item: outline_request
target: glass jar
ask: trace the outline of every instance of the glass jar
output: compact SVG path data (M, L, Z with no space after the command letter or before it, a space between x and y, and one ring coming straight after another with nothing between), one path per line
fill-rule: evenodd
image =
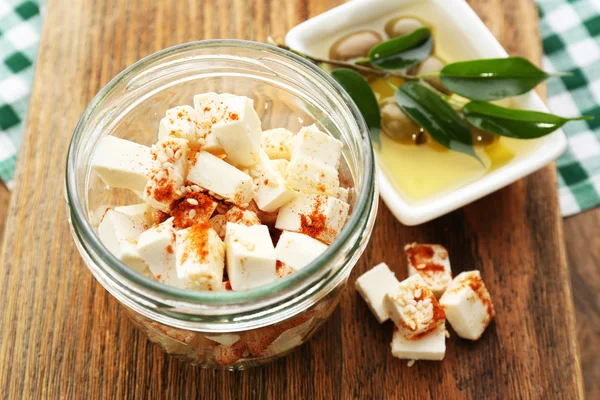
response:
M128 311L134 322L149 338L169 353L192 363L207 367L237 369L260 364L287 353L307 340L334 310L350 273L366 246L372 230L377 210L377 193L373 150L365 123L358 110L346 93L322 70L294 54L265 44L234 40L213 40L184 44L150 55L123 71L98 93L87 108L76 128L68 154L66 177L66 194L74 240L86 264L94 276ZM244 292L210 292L179 289L162 284L129 268L109 252L99 240L95 229L105 208L140 202L130 190L107 188L91 169L90 162L101 137L112 135L147 145L156 142L159 121L166 110L177 105L190 104L194 94L210 91L225 92L252 97L264 130L283 126L294 131L313 123L344 143L340 175L342 186L349 187L351 211L348 221L336 241L315 261L295 273L270 284Z

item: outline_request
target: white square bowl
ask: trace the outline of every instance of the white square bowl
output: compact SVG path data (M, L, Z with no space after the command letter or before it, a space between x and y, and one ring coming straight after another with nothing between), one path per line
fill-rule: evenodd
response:
M365 28L381 27L385 22L397 16L416 16L433 25L438 38L441 34L448 43L459 44L458 59L454 58L450 61L458 61L470 59L507 57L507 53L471 8L462 0L353 0L315 17L295 27L287 34L285 41L290 48L312 56L326 58L330 46L343 34ZM379 170L380 193L384 201L399 221L406 225L414 225L426 222L452 211L491 193L537 170L553 161L566 149L567 143L563 130L557 130L551 134L535 140L534 145L527 151L517 156L505 165L458 189L442 195L415 203L410 203L397 192L383 172ZM513 99L516 106L520 108L548 112L547 108L535 91ZM444 22L437 25L436 20ZM428 12L434 8L435 12Z

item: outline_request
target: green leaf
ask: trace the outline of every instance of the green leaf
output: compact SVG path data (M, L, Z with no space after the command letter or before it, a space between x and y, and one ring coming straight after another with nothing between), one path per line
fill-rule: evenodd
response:
M562 126L569 121L578 120L591 119L592 117L565 118L551 114L540 112L507 108L484 102L478 101L472 101L464 106L462 111L467 121L472 125L484 131L503 136L521 139L534 139L551 133Z
M379 136L381 125L381 117L378 102L371 88L365 78L357 72L353 70L344 68L339 68L331 71L331 75L344 89L350 96L357 106L363 117L369 129L372 140L378 145L381 145Z
M489 101L524 94L552 75L541 70L527 60L521 57L510 57L506 58L474 60L470 61L452 63L445 66L440 72L440 78L445 87L454 93L473 100Z
M472 144L472 139L469 126L465 123L454 109L439 95L434 91L422 83L414 82L406 82L395 93L395 98L398 104L405 114L427 131L436 141L446 147L472 156L481 161L474 151Z
M433 47L433 40L430 29L426 27L422 27L408 34L391 39L375 46L370 50L369 55L370 63L374 66L381 69L405 69L425 59L431 54Z

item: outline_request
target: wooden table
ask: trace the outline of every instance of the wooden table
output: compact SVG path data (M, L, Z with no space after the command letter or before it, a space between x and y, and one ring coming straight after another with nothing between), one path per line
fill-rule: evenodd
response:
M385 260L402 275L400 248L407 241L440 242L449 247L455 271L481 269L490 290L499 315L480 341L473 343L450 338L444 362L419 362L412 369L390 355L391 325L378 326L354 290L346 290L339 308L318 335L291 356L263 368L237 373L204 371L167 358L135 330L118 305L85 268L71 240L63 196L63 173L67 146L77 120L94 94L122 69L142 57L163 48L186 41L222 37L264 40L269 34L281 39L289 28L338 4L337 0L246 1L242 0L203 1L99 0L78 1L50 0L48 4L25 137L16 178L17 183L6 222L6 234L0 257L0 317L4 325L0 333L0 391L6 398L243 398L493 398L580 398L584 396L561 219L558 212L555 168L549 167L461 210L419 227L404 227L382 206L371 244L352 275L351 281L375 263ZM536 7L531 0L469 0L510 53L540 60ZM570 236L570 245L584 247L590 244ZM585 235L596 235L590 228L576 226ZM575 253L570 262L578 263L585 258ZM587 298L577 295L578 303L585 303ZM587 307L597 315L597 305Z

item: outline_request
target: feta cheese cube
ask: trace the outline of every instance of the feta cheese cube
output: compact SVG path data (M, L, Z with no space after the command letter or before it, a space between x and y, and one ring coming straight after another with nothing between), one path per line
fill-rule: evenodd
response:
M140 324L143 328L143 330L148 336L151 341L158 344L168 352L168 354L187 354L191 351L190 346L197 346L197 344L192 342L196 336L196 332L189 331L164 325L160 323L146 319L141 319Z
M271 212L266 212L259 209L254 200L249 203L248 209L256 214L261 223L270 227L274 227L277 217L279 211Z
M205 335L204 337L210 340L220 344L224 346L229 347L233 345L239 341L241 337L240 335L236 334L223 333L221 334L209 335Z
M133 269L139 272L142 272L148 267L137 252L137 245L138 239L143 230L143 225L124 214L108 208L98 227L98 233L101 241L114 256Z
M292 330L289 334L284 336L284 338L289 338L307 334L310 329L311 323L305 324L308 321L313 321L313 313L309 311L301 314L294 318L283 321L279 323L261 328L251 330L244 333L243 339L246 344L249 351L253 356L264 356L268 348L280 337L288 331ZM283 340L277 343L282 345ZM294 329L301 326L303 328Z
M285 174L285 181L290 187L301 192L316 194L323 194L333 196L337 195L339 187L339 179L337 169L319 162L316 162L309 158L300 156L298 157L293 157L286 169Z
M225 249L223 243L209 223L195 225L189 228L182 230L176 232L176 245L175 249L177 277L187 282L187 288L197 290L221 290L223 278Z
M174 217L174 221L173 224L176 229L185 229L197 224L208 222L211 216L217 207L218 203L208 196L199 192L200 188L195 185L195 190L190 193L186 193L186 196L175 204L172 208L171 213Z
M145 203L139 204L124 206L115 207L114 211L120 212L130 217L145 230L153 226L156 222L156 212L149 204Z
M283 176L274 168L265 152L261 150L259 156L257 163L250 169L250 174L253 178L254 186L254 194L253 198L259 208L264 211L271 212L275 211L288 202L295 196L295 192L287 186Z
M247 226L231 223L227 223L225 240L227 257L227 271L231 286L234 291L239 291L246 290L272 282L276 279L276 254L270 237L268 228L263 225Z
M228 222L247 226L260 225L261 221L254 212L234 206L224 214L216 215L209 220L211 224L221 239L224 239L226 234L226 226Z
M495 315L490 295L482 279L479 271L470 271L461 273L454 279L440 299L440 303L446 313L447 318L454 331L461 337L466 339L475 340L479 339Z
M140 256L148 266L152 274L158 281L175 287L184 288L186 283L177 277L175 256L176 234L173 225L174 217L169 219L141 233L137 246L137 250Z
M261 147L266 153L270 159L279 159L290 160L291 152L290 140L293 136L293 133L284 128L270 129L272 130L263 131L262 136L262 142Z
M169 137L172 137L184 139L188 141L190 145L202 146L205 141L205 132L199 124L196 111L191 107L187 105L175 107L166 111L166 117L162 118L159 124L158 140L161 141Z
M349 192L348 189L341 187L339 187L337 193L335 197L342 201L346 203L348 203Z
M186 140L172 137L168 137L152 146L151 153L152 151L153 165L143 194L145 200L153 207L164 212L168 212L175 201L183 196L182 187L185 182L187 170L187 158L188 146Z
M283 176L285 176L285 172L289 163L289 161L284 159L273 159L272 161L271 159L271 164L275 169L277 172Z
M389 315L385 306L384 301L386 293L395 289L399 283L394 274L385 263L380 263L359 277L356 281L355 286L358 292L363 298L379 323L383 323L389 319Z
M329 244L335 239L345 224L348 215L349 205L333 197L321 195L299 193L297 196L288 203L280 208L275 226L277 229L303 233Z
M214 350L214 356L216 362L222 365L231 365L248 356L249 354L246 344L243 340L239 340L231 346L219 345Z
M234 96L229 94L219 94L212 92L195 95L193 100L195 109L197 114L201 133L205 138L205 141L202 150L217 154L223 153L224 151L215 134L211 128L214 124L223 119L227 110L227 106L224 101L228 98Z
M329 135L322 132L314 124L310 126L302 128L293 140L294 145L291 162L296 157L306 158L324 164L337 170L341 158L342 142Z
M124 188L136 191L140 191L144 189L148 180L148 174L152 166L152 161L150 148L130 141L111 136L107 136L102 138L95 152L91 163L93 169L107 185L116 188Z
M251 177L219 158L205 151L201 151L197 155L190 168L187 177L188 181L198 185L203 188L228 201L243 207L247 206L252 198L253 181Z
M443 360L446 348L446 334L445 325L441 324L432 331L416 339L407 339L395 325L393 335L393 339L391 343L391 351L393 356L401 359L418 360Z
M438 299L444 292L452 280L452 276L448 252L443 246L439 245L419 244L418 243L407 244L404 248L408 262L408 271L409 275L419 274L430 288Z
M277 261L281 262L295 270L299 270L307 265L315 259L329 247L321 242L307 235L300 233L284 231L281 235L275 249Z
M419 275L414 275L397 284L395 289L386 293L384 301L386 309L389 314L391 319L402 332L407 339L415 338L426 334L445 322L445 315L444 311L427 285Z
M277 279L281 279L285 277L294 273L295 269L291 267L279 260L277 260L276 265L276 273Z
M253 100L243 96L229 96L222 100L226 107L226 111L221 119L212 125L212 130L226 154L229 161L234 165L242 167L247 167L256 163L258 159L258 153L260 149L262 135L261 122L256 112L253 107Z
M264 351L261 355L267 357L281 354L294 348L302 344L311 328L314 318L313 317L299 325L285 331L274 340Z

